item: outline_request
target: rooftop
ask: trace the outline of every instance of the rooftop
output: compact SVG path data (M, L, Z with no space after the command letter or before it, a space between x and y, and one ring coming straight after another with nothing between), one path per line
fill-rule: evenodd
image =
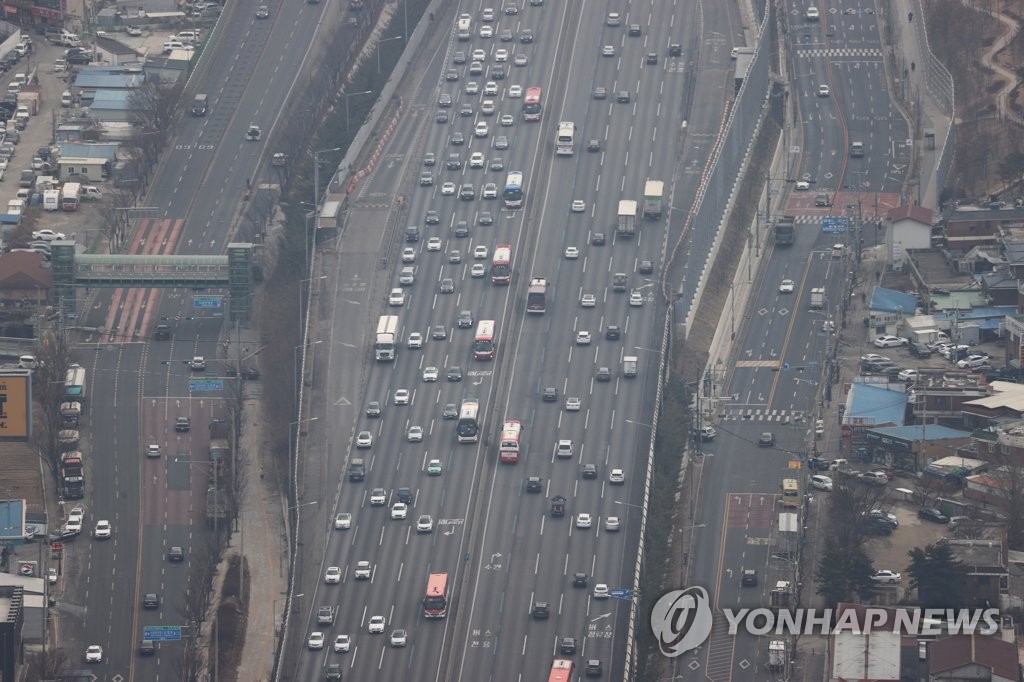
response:
M993 394L965 402L963 406L977 406L992 409L1006 408L1016 412L1024 412L1024 385L1011 382L996 381L989 384ZM1024 436L1024 423L1017 423L1001 430L1014 435Z
M851 386L846 403L846 408L843 419L843 423L848 425L859 424L866 426L890 424L903 425L908 397L906 393L874 385L855 382Z
M989 668L994 676L1012 680L1019 680L1019 668L1016 649L1013 644L995 636L973 635L954 635L936 642L937 646L929 647L928 669L931 676L973 664Z
M872 293L869 309L873 311L900 313L907 315L913 315L917 307L917 296L878 286L874 286Z
M930 227L933 224L935 215L933 211L915 204L905 204L889 210L885 218L891 222L897 222L903 220L909 219Z
M894 426L871 429L872 431L881 435L904 440L917 440L934 441L948 439L971 438L971 432L960 430L937 424Z

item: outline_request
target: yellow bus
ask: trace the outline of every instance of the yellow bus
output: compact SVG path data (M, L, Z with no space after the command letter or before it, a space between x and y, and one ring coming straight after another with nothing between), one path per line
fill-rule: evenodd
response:
M799 485L797 479L784 479L781 484L782 493L781 502L784 507L799 507L801 503Z

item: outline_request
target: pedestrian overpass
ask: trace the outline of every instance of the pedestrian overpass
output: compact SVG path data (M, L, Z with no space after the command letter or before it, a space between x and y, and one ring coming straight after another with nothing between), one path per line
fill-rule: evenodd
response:
M75 252L75 241L50 241L52 282L51 302L73 309L76 288L165 288L226 289L228 293L230 321L245 322L250 319L252 292L252 261L253 245L248 243L230 243L226 255L143 255L83 254Z

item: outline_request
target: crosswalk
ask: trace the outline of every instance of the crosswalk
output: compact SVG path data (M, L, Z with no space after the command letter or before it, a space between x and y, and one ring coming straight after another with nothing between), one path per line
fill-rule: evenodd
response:
M731 408L718 415L722 421L752 421L785 423L806 421L809 417L805 412L797 410L772 410L757 408Z
M882 58L882 51L877 48L837 48L833 49L825 48L814 48L810 49L798 49L797 52L799 57L825 57L832 58L855 57L865 57Z

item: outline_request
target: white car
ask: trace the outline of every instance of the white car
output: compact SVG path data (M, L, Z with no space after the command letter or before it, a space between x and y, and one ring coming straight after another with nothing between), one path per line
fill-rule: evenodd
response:
M484 25L480 27L479 34L479 38L493 38L493 28L489 25Z
M478 138L484 138L488 136L489 132L489 127L486 121L481 121L476 124L474 131L474 136Z
M620 527L620 522L618 516L610 516L606 517L604 526L606 532L617 532Z
M486 274L486 268L483 264L477 263L472 266L470 273L472 278L483 278Z
M592 525L592 518L590 514L581 512L577 514L576 519L576 527L580 529L589 529Z
M479 152L473 152L470 157L469 162L469 168L483 168L485 164L485 158L483 153Z
M576 337L575 343L580 346L585 345L590 345L592 340L591 333L585 330L581 330L577 332Z
M34 240L48 241L61 240L66 239L66 234L49 229L41 229L33 232L32 236Z
M574 246L566 246L564 253L564 257L571 260L578 259L579 255L579 249Z
M340 567L335 566L331 566L326 569L324 579L325 584L339 584L341 580L341 571Z
M82 517L69 517L65 524L65 528L68 532L75 533L81 533L83 521Z
M624 483L624 470L621 468L612 468L609 473L609 483L615 485L620 485Z
M423 345L423 337L422 333L418 332L413 332L409 334L407 341L407 349L421 349Z
M576 213L585 211L586 207L585 201L578 199L574 199L571 203L571 211Z
M371 431L364 430L357 433L356 443L356 447L362 449L371 447L373 442L373 437Z
M616 12L609 12L606 17L606 26L619 26L621 23L621 17L620 13Z
M478 82L474 81L467 81L464 87L465 94L470 95L475 95L479 93L479 86Z
M510 114L505 114L500 117L499 122L500 126L505 127L510 127L514 125L514 117Z
M456 191L456 186L454 182L446 182L441 185L441 194L444 196L451 196L455 195Z
M429 366L423 369L422 376L423 382L437 382L439 375L439 371L437 367L433 366Z
M483 199L488 200L492 200L497 199L498 191L496 183L490 182L484 185L482 189L481 195Z
M891 335L884 335L875 338L873 342L876 347L885 348L903 346L907 345L909 341L905 338Z
M643 306L643 296L640 291L636 290L630 292L629 303L630 307L639 307Z
M479 246L474 247L473 254L473 258L477 260L486 260L488 256L488 250L486 246L482 245L477 245Z
M602 49L602 57L615 57L615 49L613 45L605 45Z
M324 645L324 634L321 632L311 632L307 640L307 648L310 650L321 650Z
M472 52L471 61L485 61L487 57L486 51L478 48Z
M418 533L431 533L433 529L433 521L431 515L421 515L417 520L416 529Z
M565 411L581 411L581 400L579 397L571 396L566 398L565 405Z
M890 570L883 569L877 571L870 576L872 581L877 582L891 584L896 584L900 582L902 577L900 573Z
M404 520L407 518L408 508L407 504L402 502L395 502L391 508L390 515L392 520Z
M437 252L441 251L442 247L442 243L440 238L435 236L428 239L426 247L428 252Z
M593 599L606 599L610 597L609 589L607 584L596 584L594 588L593 595Z
M827 476L821 475L814 475L810 477L810 484L812 488L823 491L833 491L833 480Z
M507 91L507 96L510 98L521 98L523 94L522 86L515 84L510 86Z
M810 189L810 182L802 180L795 183L795 190L800 191L805 191Z
M91 645L86 649L85 656L86 663L101 663L103 659L103 651L101 646L97 645Z
M351 641L350 636L346 634L338 634L334 640L333 649L335 653L341 653L350 651Z
M596 298L595 294L591 293L584 293L581 298L581 306L589 308L592 307L596 307Z
M481 114L489 116L495 114L495 105L493 100L489 99L486 99L481 102L480 109Z
M498 93L498 89L497 82L489 81L485 84L483 92L484 96L496 96Z
M339 530L350 529L351 527L352 517L351 513L345 512L341 512L335 515L334 528Z
M393 403L396 405L408 405L410 402L410 391L407 389L397 389L394 394Z
M387 493L385 489L379 487L371 490L369 497L370 505L373 506L382 506L386 503Z
M918 374L918 370L914 369L904 369L898 373L898 378L904 381L916 381Z
M395 647L405 647L407 643L407 632L403 629L396 629L391 633L390 640L390 646Z
M507 49L502 48L495 51L494 58L494 62L508 62L509 54Z
M860 357L861 362L889 362L891 361L889 357L880 355L879 354L869 353Z
M407 434L407 438L408 442L422 442L423 438L423 427L418 425L413 425L409 427Z
M979 367L985 366L990 364L990 357L983 355L972 354L963 359L959 360L956 364L958 368L965 369L975 369Z
M368 560L358 560L354 572L354 576L356 580L369 580L371 577L373 568Z
M829 85L823 84L818 87L817 95L820 97L829 97L831 93Z
M388 300L389 306L396 307L404 306L405 302L405 290L401 288L394 288L389 295Z
M785 279L781 281L778 289L780 293L793 293L795 289L795 282L790 279Z
M384 617L379 615L371 617L368 623L368 630L369 634L380 634L384 632L386 624Z
M415 248L411 247L407 247L403 250L401 258L403 263L414 263L416 259L416 252Z
M99 520L96 524L93 535L98 539L109 539L112 535L112 527L109 520Z
M514 56L513 61L514 66L521 67L528 65L528 56L521 53Z
M484 8L481 13L481 20L485 22L493 22L495 18L495 11L491 8Z
M573 441L570 439L561 439L556 442L554 454L559 458L569 458L573 457L574 449Z

